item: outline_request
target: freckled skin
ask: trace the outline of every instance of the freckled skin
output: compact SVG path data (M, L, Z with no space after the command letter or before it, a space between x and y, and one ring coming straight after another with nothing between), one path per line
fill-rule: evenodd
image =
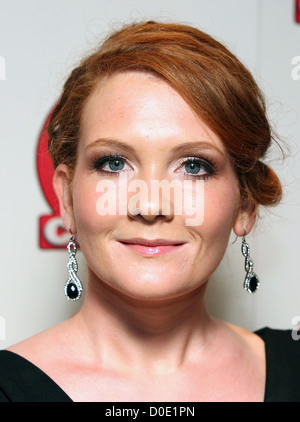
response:
M90 283L96 283L100 280L117 289L133 297L148 298L164 298L173 297L190 291L206 281L218 265L225 251L230 233L234 224L238 225L242 217L238 212L239 198L237 180L225 152L225 148L219 138L200 120L177 92L164 82L147 75L134 72L116 75L102 82L88 100L84 111L78 160L73 182L74 204L73 214L66 215L64 220L74 225L90 269ZM142 215L138 216L100 216L96 210L96 203L99 196L96 191L96 185L103 176L88 167L89 158L101 151L101 144L85 149L99 138L117 139L133 148L134 152L127 157L131 164L125 167L130 180L141 179L150 185L151 179L159 180L164 179L171 181L180 176L174 170L179 161L172 158L172 150L186 142L202 142L206 145L198 150L216 163L217 175L211 176L205 181L204 202L204 222L199 226L187 226L185 222L187 215L172 215L160 217ZM120 237L136 237L178 239L184 239L188 244L181 253L149 258L129 252L116 241Z
M253 333L210 317L206 310L204 297L207 281L222 259L232 228L239 237L251 230L255 217L240 211L238 183L221 140L200 121L179 94L162 81L146 74L134 72L119 74L102 81L87 101L83 116L77 163L71 189L69 169L61 163L55 171L54 184L65 226L78 234L81 249L85 256L88 270L87 285L82 306L73 317L10 348L43 370L75 401L163 401L262 401L264 396L265 374L265 354L263 341ZM166 214L152 215L146 212L153 206L159 208L160 204L141 201L139 214L113 215L100 216L95 206L99 197L96 186L106 178L117 184L119 175L100 172L95 163L102 154L123 155L127 159L124 168L130 181L144 180L149 186L152 180L191 180L188 170L189 166L182 165L182 160L198 155L214 164L214 172L204 180L204 221L198 226L185 225L186 215ZM120 239L137 237L186 241L180 250L152 256L138 253L120 243ZM123 143L123 147L112 146L112 140ZM208 176L209 171L205 168L200 177ZM174 153L177 147L185 147L180 153ZM105 140L110 144L104 148Z

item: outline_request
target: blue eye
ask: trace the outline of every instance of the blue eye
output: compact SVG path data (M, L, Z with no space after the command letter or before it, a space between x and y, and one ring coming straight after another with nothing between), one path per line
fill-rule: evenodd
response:
M124 162L122 160L118 159L113 159L108 161L110 169L113 171L118 171L123 169L124 167Z
M122 171L125 165L125 160L123 157L116 155L107 155L105 156L100 158L96 158L92 163L92 169L93 169L99 172L106 173L117 173L121 171ZM108 169L107 167L108 164Z
M176 170L181 173L182 173L187 177L196 178L200 178L205 179L213 175L217 174L217 172L215 164L209 160L205 158L195 157L190 157L192 158L187 158L181 161L180 170ZM110 154L102 157L97 157L92 160L90 167L97 172L112 176L117 175L121 172L126 170L127 161L123 156Z
M194 162L192 161L185 164L185 168L188 173L194 174L198 174L201 168L202 167L200 163Z
M181 163L183 165L188 177L194 177L203 178L204 179L216 174L217 173L216 169L215 164L210 161L209 160L195 157L190 158L186 159Z

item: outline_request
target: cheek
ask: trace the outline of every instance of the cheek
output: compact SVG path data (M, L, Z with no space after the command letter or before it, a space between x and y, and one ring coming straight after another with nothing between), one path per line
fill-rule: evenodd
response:
M80 238L85 235L89 236L99 234L99 232L104 232L109 228L113 227L115 224L117 216L112 212L107 215L103 215L109 205L107 205L106 199L109 198L109 194L97 192L98 183L94 180L90 180L78 177L74 184L74 194L73 198L74 204L74 216L76 221L77 229Z
M224 183L219 189L215 189L208 187L205 189L204 202L204 217L202 225L198 229L211 238L213 242L216 238L220 241L223 236L226 242L230 234L237 212L239 198L236 183L230 183Z
M81 226L85 227L93 223L95 219L96 215L96 192L94 184L90 184L83 181L78 181L76 180L74 184L74 191L73 202L74 214L76 221L78 232ZM80 177L77 178L80 179Z

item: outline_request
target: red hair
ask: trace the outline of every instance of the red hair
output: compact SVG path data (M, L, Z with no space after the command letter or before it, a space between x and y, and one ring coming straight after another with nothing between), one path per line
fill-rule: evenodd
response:
M282 193L281 183L273 170L262 161L273 140L272 131L266 115L266 108L263 94L249 71L224 45L205 33L191 26L169 23L143 22L125 26L107 38L95 52L83 60L79 66L75 68L65 83L61 97L51 117L48 128L49 138L49 151L55 168L60 163L66 163L72 171L76 166L77 147L80 136L80 125L83 108L90 95L101 78L115 73L135 70L149 72L163 79L181 95L200 117L220 138L224 144L239 180L242 200L245 207L255 207L260 204L265 205L275 205L280 201Z

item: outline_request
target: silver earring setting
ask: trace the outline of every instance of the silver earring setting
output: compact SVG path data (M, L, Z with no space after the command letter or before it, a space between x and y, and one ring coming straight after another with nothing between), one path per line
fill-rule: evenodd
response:
M67 266L69 273L69 277L65 285L64 290L65 295L68 300L75 301L80 299L83 290L81 282L76 273L77 273L78 269L78 265L77 261L75 257L77 250L77 248L73 234L67 246L67 249L70 255Z
M260 282L259 278L255 272L253 270L253 265L254 267L253 261L250 256L250 248L247 242L246 241L245 236L243 236L242 241L242 245L241 249L242 253L245 258L245 268L246 274L243 287L246 290L251 294L257 291L257 290L260 286Z

